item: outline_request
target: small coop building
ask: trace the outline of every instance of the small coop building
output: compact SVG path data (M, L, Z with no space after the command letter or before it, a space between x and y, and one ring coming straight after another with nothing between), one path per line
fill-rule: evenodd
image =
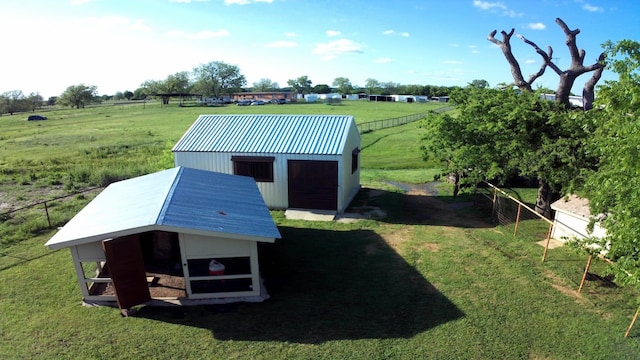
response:
M261 242L273 243L280 234L252 178L179 167L170 169L114 183L106 188L52 237L46 244L51 250L69 247L84 300L88 303L116 301L121 309L155 300L180 304L201 303L207 300L218 302L245 301L260 301L267 297L260 280L257 244Z
M285 209L289 208L330 210L342 214L360 189L360 136L353 117L348 116L300 115L201 115L173 148L175 165L232 174L250 176L254 178L267 206L273 209Z
M588 232L588 225L592 217L590 212L588 200L574 195L567 196L569 197L559 199L550 206L555 211L553 227L551 237L557 240L564 242L569 239L583 239L591 236L601 238L606 237L606 230L595 223L592 234Z

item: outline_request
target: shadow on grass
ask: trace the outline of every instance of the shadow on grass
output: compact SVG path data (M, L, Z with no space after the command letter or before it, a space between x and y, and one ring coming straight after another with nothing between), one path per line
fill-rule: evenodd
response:
M316 344L334 340L398 338L409 338L419 333L465 316L456 306L374 232L369 230L335 231L302 228L280 227L283 239L274 244L263 244L260 248L260 261L265 284L271 298L263 303L175 308L144 307L134 316L209 329L218 340L275 341Z
M473 195L466 194L455 197L451 196L438 196L434 183L420 184L404 184L388 181L387 183L398 187L400 192L363 188L358 194L346 212L367 213L368 209L379 208L384 210L386 215L376 220L387 223L410 225L452 226L463 228L492 228L496 226L491 220L491 212L477 205Z

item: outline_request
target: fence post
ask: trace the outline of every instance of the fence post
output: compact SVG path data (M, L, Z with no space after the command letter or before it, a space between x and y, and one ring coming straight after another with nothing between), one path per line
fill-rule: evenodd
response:
M585 282L588 275L589 270L592 262L593 256L594 255L590 254L588 260L579 288L577 292L580 294Z
M520 219L521 212L521 208L522 208L521 204L518 204L518 208L517 215L515 223L514 233L514 237L517 237L517 233Z
M543 254L542 261L543 263L546 259L546 257L550 241L553 225L553 223L551 223L549 227L549 228L546 240L545 248Z
M48 226L50 230L52 227L50 218L48 210L47 202L45 200L44 204L46 215L48 223Z
M494 192L492 202L492 218L495 219L496 208L497 196L497 188L493 188Z

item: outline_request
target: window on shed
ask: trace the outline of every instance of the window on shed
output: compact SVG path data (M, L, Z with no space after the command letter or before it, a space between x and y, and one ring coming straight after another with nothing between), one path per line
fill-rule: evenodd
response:
M358 159L360 151L360 149L356 148L352 151L351 162L351 164L352 174L356 172L357 171L359 166Z
M273 167L274 157L258 157L236 156L232 156L234 174L239 175L253 177L256 182L274 182L273 171Z

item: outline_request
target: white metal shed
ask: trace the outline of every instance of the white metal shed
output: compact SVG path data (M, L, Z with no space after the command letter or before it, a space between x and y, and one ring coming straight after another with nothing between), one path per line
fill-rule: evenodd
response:
M555 211L553 231L551 237L563 242L567 239L575 238L582 239L592 236L602 238L606 237L606 230L595 223L593 233L588 232L587 228L592 216L590 212L588 200L575 195L571 195L565 198L562 198L553 203L550 207Z
M50 249L70 248L79 283L85 302L100 302L117 301L122 310L152 300L184 304L215 299L219 302L240 301L261 301L267 296L260 284L257 242L273 242L281 236L252 178L179 167L170 169L114 183L106 188L52 237L46 244Z
M332 210L342 214L360 189L360 137L353 116L305 115L200 115L194 123L173 148L175 165L253 177L268 207L274 209L294 208Z

